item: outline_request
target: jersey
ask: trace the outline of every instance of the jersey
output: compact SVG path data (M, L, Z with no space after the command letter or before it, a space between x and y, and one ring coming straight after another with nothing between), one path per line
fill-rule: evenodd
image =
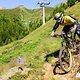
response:
M69 24L69 26L74 24L76 21L77 20L69 16L64 15L61 22L57 22L59 21L57 20L53 28L53 31L57 31L55 30L57 29L59 25L66 26L68 26Z
M75 23L75 19L74 19L69 16L63 16L63 22L61 24L62 26L69 25L73 25Z

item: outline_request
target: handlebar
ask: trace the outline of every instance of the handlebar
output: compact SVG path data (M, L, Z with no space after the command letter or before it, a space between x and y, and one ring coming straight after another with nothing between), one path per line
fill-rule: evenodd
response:
M62 37L62 34L53 34L55 35L50 37Z

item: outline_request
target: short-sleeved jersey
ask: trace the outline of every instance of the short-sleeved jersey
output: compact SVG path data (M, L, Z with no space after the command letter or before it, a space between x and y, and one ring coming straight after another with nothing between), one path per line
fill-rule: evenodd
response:
M63 22L60 24L64 26L66 25L70 25L74 24L75 20L76 19L74 19L69 16L63 16Z

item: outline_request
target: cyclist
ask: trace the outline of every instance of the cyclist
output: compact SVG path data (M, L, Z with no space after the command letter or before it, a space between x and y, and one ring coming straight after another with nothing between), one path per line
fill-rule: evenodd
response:
M64 34L66 38L67 33L71 32L75 34L73 36L75 40L75 38L76 33L78 22L78 20L77 19L70 16L64 15L61 13L57 13L54 17L54 18L56 21L56 22L52 30L51 36L52 36L56 35L54 34L56 30L59 26L60 25L64 26L63 31L62 29L62 34ZM80 36L80 31L79 33L79 38ZM80 28L80 27L79 26L79 28Z
M54 17L54 18L56 21L56 22L52 30L51 36L55 36L55 32L56 30L59 26L60 25L64 26L62 32L63 36L64 34L65 39L67 39L67 34L70 32L74 34L73 37L75 41L75 35L77 34L79 37L80 39L80 24L79 24L77 19L71 16L65 15L61 13L57 13ZM80 78L80 73L76 74L79 75ZM69 42L69 41L68 40L68 42Z

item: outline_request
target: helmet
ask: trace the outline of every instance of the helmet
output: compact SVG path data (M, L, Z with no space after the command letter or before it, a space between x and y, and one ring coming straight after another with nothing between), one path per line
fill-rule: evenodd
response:
M63 14L61 13L57 13L54 17L55 20L60 20L63 16Z

